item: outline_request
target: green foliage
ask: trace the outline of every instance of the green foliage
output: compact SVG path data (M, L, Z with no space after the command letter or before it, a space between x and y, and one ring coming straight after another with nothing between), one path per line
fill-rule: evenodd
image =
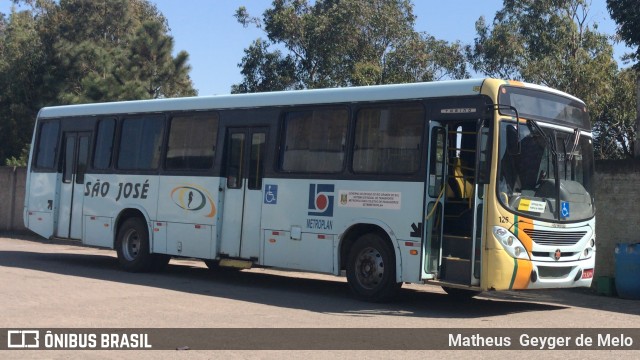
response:
M53 62L61 71L57 73L64 79L52 79L55 84L62 84L58 91L61 103L77 103L126 100L195 95L188 73L190 69L187 63L188 56L186 52L179 53L175 59L172 57L173 39L165 34L168 30L166 18L151 4L145 0L111 0L107 1L61 0L56 10L47 13L48 20L57 26L54 32L58 37L53 46L54 57ZM85 15L81 17L73 15L79 13Z
M244 82L232 86L232 93L262 92L277 89L289 89L296 88L295 77L295 69L296 65L293 56L283 56L279 50L269 51L268 44L260 39L256 39L245 51L245 55L242 60L243 66L241 72L244 78Z
M40 50L42 42L38 33L37 24L29 12L14 12L8 17L0 34L0 78L0 145L0 161L12 156L18 156L25 145L30 141L33 124L42 93L42 79L40 75L44 70L44 62L45 56Z
M621 99L613 97L618 77L625 78L626 74L618 74L617 65L613 57L613 49L607 36L598 32L596 26L588 22L589 8L586 0L504 0L504 7L497 13L491 27L481 17L476 24L477 36L473 44L466 48L467 57L474 70L494 77L515 79L541 84L567 92L584 100L590 112L594 128L605 129L598 123L611 118L610 107L615 107ZM624 152L625 144L621 143L618 137L613 137L616 142L612 148L601 144L612 137L599 138L608 131L596 133L596 145L601 151L598 156L608 158Z
M10 157L5 160L5 166L20 167L26 167L28 162L30 148L30 144L27 144L23 149L20 154L17 158L13 156Z
M638 73L632 69L623 69L617 73L613 86L612 92L608 96L603 110L595 121L593 129L597 140L594 147L597 158L606 158L613 159L630 158L634 157L634 139L636 139L636 84Z
M250 92L292 89L317 88L434 80L442 78L463 78L468 76L460 43L449 44L414 30L415 18L410 0L319 0L311 4L304 0L275 0L270 8L264 12L262 20L250 16L243 6L236 11L236 19L245 27L251 24L264 28L268 40L257 39L247 48L240 64L243 82L232 87L232 92Z
M29 10L12 11L8 17L0 16L0 145L0 161L4 162L8 159L20 159L21 151L30 140L37 112L42 106L197 95L189 75L188 54L183 51L172 57L173 39L169 34L168 21L149 0L13 0Z
M631 55L636 61L640 61L640 7L637 0L607 0L607 6L612 18L618 25L618 34L625 42L630 47L636 47L636 51Z
M603 88L603 84L610 84L617 67L612 55L613 50L606 35L598 33L587 21L589 9L583 0L505 0L503 9L497 12L492 27L487 26L482 18L476 24L478 36L473 45L467 48L468 59L475 70L491 76L529 81L553 87L570 93L586 100L593 107L601 95L600 91L610 91L610 87Z

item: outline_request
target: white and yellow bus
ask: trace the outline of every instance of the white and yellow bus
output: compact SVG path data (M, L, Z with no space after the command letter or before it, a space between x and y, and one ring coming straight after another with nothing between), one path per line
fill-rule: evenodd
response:
M483 79L407 84L46 107L38 113L29 161L24 216L26 227L46 238L74 239L88 246L115 249L122 267L129 271L159 270L173 257L201 258L210 267L224 266L245 267L257 266L340 275L345 273L352 291L360 298L376 301L391 299L403 283L434 283L457 295L474 295L481 291L590 286L594 273L595 245L594 164L590 121L583 101L551 88L511 81Z

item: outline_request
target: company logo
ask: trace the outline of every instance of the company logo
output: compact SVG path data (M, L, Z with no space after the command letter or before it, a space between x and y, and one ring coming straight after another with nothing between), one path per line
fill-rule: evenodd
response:
M97 333L83 331L83 329L76 329L80 331L74 331L74 329L54 329L50 330L7 330L7 348L10 349L148 349L153 347L149 342L149 334L145 333ZM41 338L41 331L43 334Z
M196 185L190 185L181 186L174 188L171 192L171 198L176 205L181 208L188 211L200 211L202 210L207 212L205 216L210 218L216 215L216 209L211 194L205 189Z
M557 261L561 258L562 254L560 250L561 249L557 249L554 254L554 259Z
M39 339L40 335L38 330L8 330L7 336L8 340L7 348L39 348Z
M335 187L331 184L310 184L309 191L308 215L313 216L322 216L331 217L333 216L334 200L334 195Z

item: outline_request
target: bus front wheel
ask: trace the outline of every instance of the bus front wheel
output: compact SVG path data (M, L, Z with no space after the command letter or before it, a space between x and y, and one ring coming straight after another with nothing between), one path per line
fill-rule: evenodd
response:
M145 272L159 269L168 262L168 257L165 255L150 254L148 228L143 220L139 218L129 218L123 222L119 229L116 241L116 249L119 262L124 270L132 272Z
M356 240L349 253L346 271L348 283L353 293L359 298L363 300L377 302L382 302L390 300L396 295L402 284L396 282L395 253L389 244L377 234L373 233L369 233L362 236Z

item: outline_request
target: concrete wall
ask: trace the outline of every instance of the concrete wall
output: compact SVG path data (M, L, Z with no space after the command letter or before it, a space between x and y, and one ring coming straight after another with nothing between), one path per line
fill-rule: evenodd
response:
M596 276L614 276L614 251L616 243L635 243L640 242L640 160L604 160L596 162L596 169L595 188L597 221L596 236L597 245ZM24 201L26 172L26 168L0 167L0 231L25 231L22 214Z
M23 220L23 211L25 190L26 174L26 168L0 167L0 231L25 231Z
M596 162L595 194L597 219L596 224L596 244L597 248L596 269L596 276L614 276L615 262L614 250L617 243L640 243L640 160L633 159L631 160L602 160Z

